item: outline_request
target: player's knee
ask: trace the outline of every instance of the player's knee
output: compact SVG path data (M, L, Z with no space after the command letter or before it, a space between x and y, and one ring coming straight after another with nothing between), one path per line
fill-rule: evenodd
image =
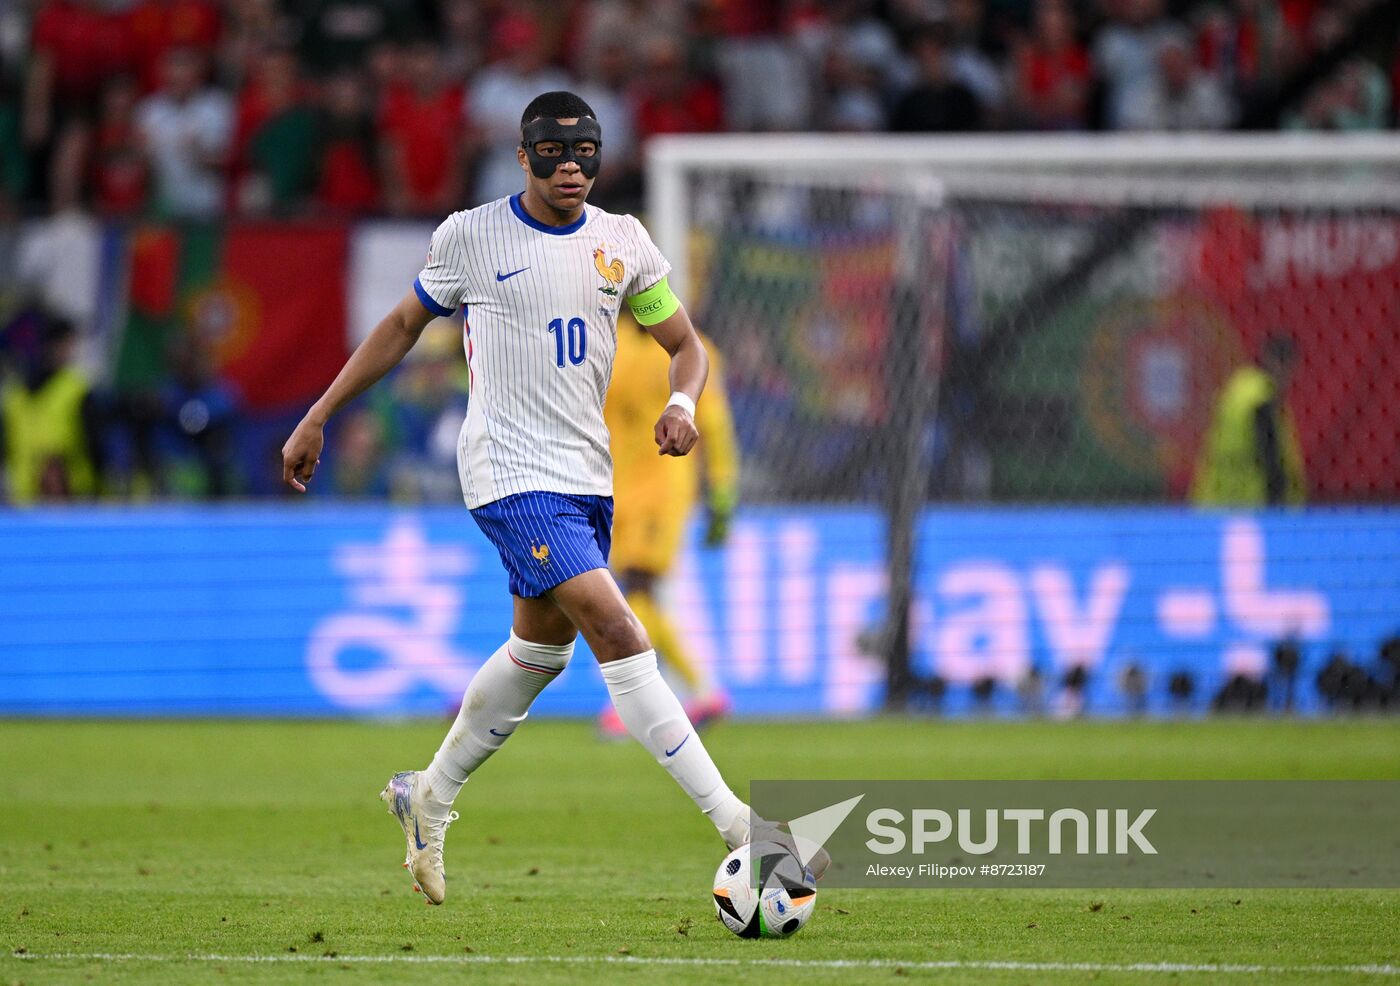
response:
M552 603L545 600L516 600L511 628L521 639L552 646L572 645L577 635L577 629L569 618Z
M602 616L593 623L591 636L596 643L599 660L614 660L638 654L651 648L645 631L641 624L630 611L624 610Z

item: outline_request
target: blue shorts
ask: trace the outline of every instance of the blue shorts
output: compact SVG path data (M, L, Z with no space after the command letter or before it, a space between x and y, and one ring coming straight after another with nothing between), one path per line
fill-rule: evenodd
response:
M613 498L548 492L527 492L508 496L470 511L479 528L495 546L508 573L510 594L525 598L536 598L578 574L607 566L612 537Z

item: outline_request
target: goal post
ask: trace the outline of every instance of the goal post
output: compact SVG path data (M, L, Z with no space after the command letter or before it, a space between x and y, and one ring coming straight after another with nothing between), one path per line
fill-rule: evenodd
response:
M897 706L940 676L916 640L918 574L940 545L929 544L928 504L1096 506L1185 504L1197 499L1207 434L1227 383L1278 338L1296 351L1296 371L1286 396L1290 450L1296 445L1307 503L1392 504L1400 499L1400 412L1393 397L1400 362L1400 135L1024 135L949 137L793 134L659 137L648 144L647 220L657 244L673 264L672 284L726 357L746 459L745 498L776 503L841 503L873 506L885 520L888 614L866 639L887 661L889 699ZM1027 669L1013 660L1000 685Z

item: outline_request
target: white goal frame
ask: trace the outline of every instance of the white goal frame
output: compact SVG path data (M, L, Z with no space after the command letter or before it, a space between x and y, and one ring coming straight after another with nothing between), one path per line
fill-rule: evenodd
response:
M689 286L688 236L691 222L688 182L706 170L725 170L785 180L804 179L861 185L876 181L919 191L923 197L933 197L941 175L975 175L978 185L999 196L1015 191L1044 200L1074 193L1082 198L1085 177L1094 179L1094 199L1107 202L1149 199L1161 202L1219 200L1319 201L1352 204L1359 202L1400 206L1400 182L1394 174L1354 185L1314 177L1302 188L1285 183L1269 192L1257 179L1281 182L1280 169L1335 168L1349 165L1400 168L1400 134L1116 134L956 136L807 134L664 135L647 143L647 224L659 248L672 264L671 284L682 297ZM1214 191L1182 175L1191 167L1230 167L1251 175L1255 195L1244 196L1237 182L1226 195L1215 177Z

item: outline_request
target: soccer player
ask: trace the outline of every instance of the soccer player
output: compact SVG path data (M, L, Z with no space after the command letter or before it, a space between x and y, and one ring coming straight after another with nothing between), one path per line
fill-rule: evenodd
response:
M658 459L647 448L656 408L667 400L666 353L652 341L645 327L624 315L620 325L613 378L605 410L614 468L615 525L611 562L631 608L643 624L661 659L679 674L691 696L686 712L697 729L728 712L728 698L690 653L657 597L656 586L673 565L703 476L707 511L706 542L713 547L724 543L737 499L738 471L737 443L717 357L712 345L703 338L712 370L704 401L697 406L696 421L703 437L692 456ZM605 738L626 737L626 727L611 706L600 715L599 730Z
M523 111L518 157L525 191L448 217L435 231L425 266L408 293L351 356L341 372L296 428L283 449L283 480L302 493L319 463L327 420L401 361L430 319L466 307L466 348L472 386L458 446L459 478L473 519L498 550L514 598L512 627L507 640L477 671L463 697L460 712L428 768L395 774L381 794L400 822L407 842L406 866L429 904L444 900L443 839L456 797L469 776L514 733L537 694L567 666L581 632L599 661L609 693L626 728L676 780L732 848L749 840L749 812L721 776L675 695L658 673L655 651L607 568L611 533L611 465L602 408L615 354L618 305L623 300L669 356L670 395L652 430L659 455L685 456L699 439L694 414L709 370L705 350L666 277L670 267L639 222L585 204L601 162L602 131L589 105L570 92L545 92Z

